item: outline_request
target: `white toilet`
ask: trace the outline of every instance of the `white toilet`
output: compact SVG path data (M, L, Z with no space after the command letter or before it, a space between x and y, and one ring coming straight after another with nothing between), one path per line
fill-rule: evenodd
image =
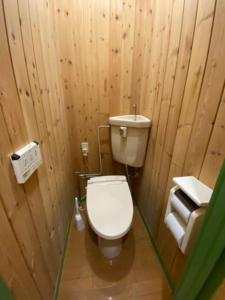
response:
M108 258L113 258L119 255L122 247L122 238L129 230L131 226L133 217L133 204L131 195L127 181L125 176L101 176L92 178L88 181L87 190L87 209L89 222L92 228L97 235L100 248L103 255Z
M94 177L88 180L87 189L87 213L90 225L94 231L98 236L98 242L100 250L105 257L112 259L119 255L122 249L122 239L127 233L131 227L133 216L133 203L129 187L125 176L100 176L98 177ZM144 162L145 155L150 124L150 120L144 116L126 115L127 116L110 117L109 122L111 126L111 137L112 151L114 160L127 165L135 167L141 167Z

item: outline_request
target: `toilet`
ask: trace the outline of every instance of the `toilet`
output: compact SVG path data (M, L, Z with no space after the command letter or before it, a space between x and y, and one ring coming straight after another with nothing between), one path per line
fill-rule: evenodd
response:
M132 198L126 177L120 175L118 176L103 176L93 177L88 180L87 187L87 213L89 222L91 227L98 237L98 243L100 250L104 257L112 259L118 256L122 250L123 238L131 228L133 216L133 203ZM126 165L137 167L141 167L144 161L150 124L150 120L145 117L137 115L125 115L127 116L109 117L112 150L114 160Z
M87 191L87 212L90 225L93 230L98 236L98 241L99 247L103 255L108 258L114 258L120 254L122 247L122 239L128 232L131 226L133 217L133 204L131 195L127 181L125 176L98 176L100 177L95 177L88 180Z

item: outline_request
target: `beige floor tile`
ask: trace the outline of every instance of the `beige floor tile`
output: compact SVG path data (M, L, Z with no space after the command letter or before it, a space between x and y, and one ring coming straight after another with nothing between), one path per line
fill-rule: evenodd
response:
M87 277L85 278L78 278L71 280L62 280L62 287L65 287L67 289L71 288L71 291L84 291L92 289L93 287L92 277Z
M66 268L64 269L63 278L65 280L69 280L83 278L89 277L93 274L92 273L90 266L87 264L83 264L85 265L80 265L79 267L71 268Z
M138 282L133 284L133 297L137 297L152 293L156 294L157 293L161 293L162 291L163 285L161 280L157 278L153 278L148 280Z
M165 287L169 290L160 265L150 241L147 232L137 209L135 207L133 225L128 235L124 238L123 245L123 249L119 257L111 261L104 258L100 253L97 242L97 237L87 224L85 231L79 233L73 225L71 229L71 233L65 260L59 293L59 300L112 300L135 299L139 300L150 299L163 299L163 294Z
M129 300L163 300L162 295L161 293L156 293L154 294L150 293L152 294L147 294L145 295L132 298Z

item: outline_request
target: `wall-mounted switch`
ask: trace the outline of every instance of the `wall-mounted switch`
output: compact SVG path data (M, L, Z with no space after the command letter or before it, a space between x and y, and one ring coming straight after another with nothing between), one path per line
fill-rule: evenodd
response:
M82 142L81 144L81 148L82 154L85 158L86 157L88 156L89 148L88 142Z
M25 183L26 181L42 163L42 160L39 143L35 142L31 142L31 143L27 145L11 155L11 161L17 181L20 184Z

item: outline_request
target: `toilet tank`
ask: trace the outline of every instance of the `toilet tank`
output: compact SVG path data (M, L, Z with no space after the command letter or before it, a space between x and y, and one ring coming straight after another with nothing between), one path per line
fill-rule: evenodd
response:
M123 116L117 116L109 118L109 123L111 126L111 143L113 158L114 160L127 165L134 167L142 167L144 163L145 156L147 145L149 130L151 124L151 120L143 116L139 115L125 115Z

